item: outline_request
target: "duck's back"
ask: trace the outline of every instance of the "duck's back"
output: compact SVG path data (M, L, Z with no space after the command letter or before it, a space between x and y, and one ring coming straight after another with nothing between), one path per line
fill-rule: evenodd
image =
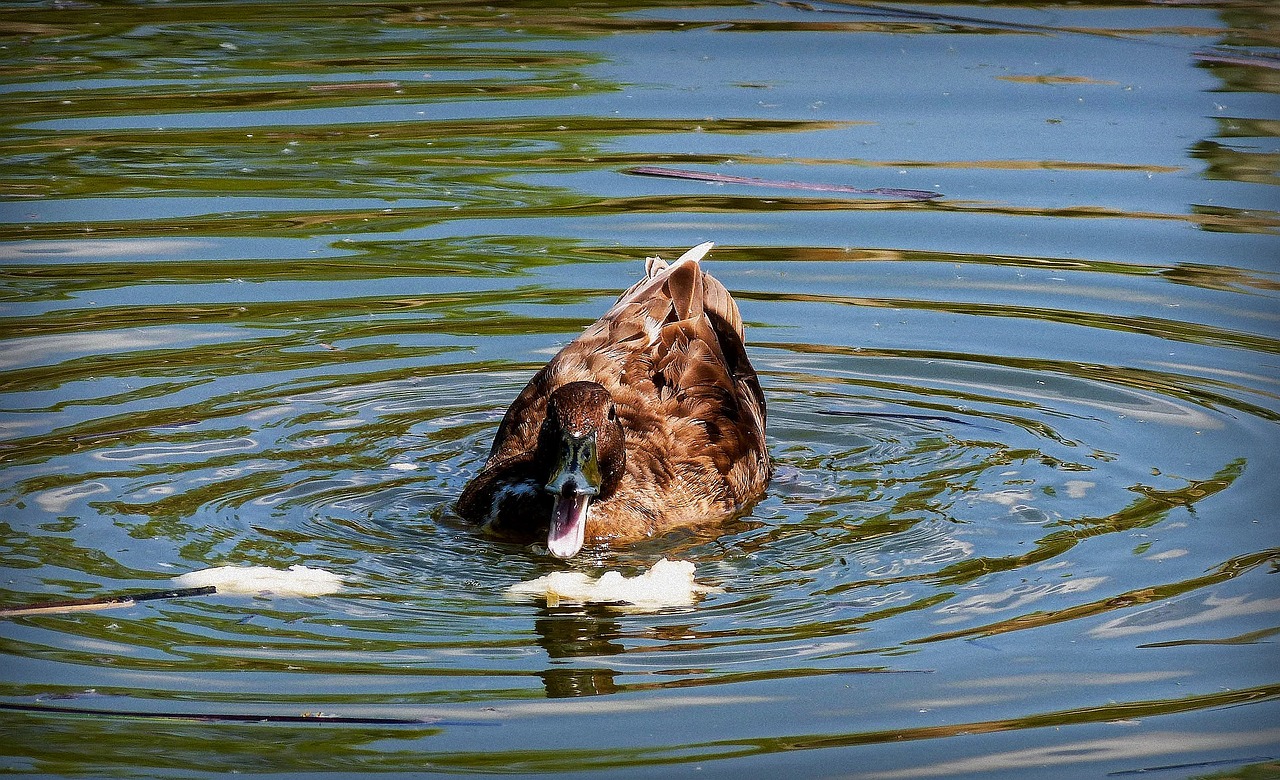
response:
M746 355L742 320L737 305L725 288L697 263L711 245L695 247L670 265L654 257L646 263L646 277L626 291L601 319L559 352L532 380L510 407L498 431L486 469L527 458L534 452L551 390L572 382L589 381L603 385L612 397L626 436L626 471L615 491L593 504L589 532L595 539L636 539L671 527L714 520L739 513L760 497L772 470L765 446L766 405L758 379Z

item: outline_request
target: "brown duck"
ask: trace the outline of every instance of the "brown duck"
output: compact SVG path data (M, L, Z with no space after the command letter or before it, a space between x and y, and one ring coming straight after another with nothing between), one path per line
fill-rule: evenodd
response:
M669 265L657 257L646 260L646 277L625 292L603 317L561 350L532 379L506 411L484 467L465 488L458 503L459 514L490 532L527 541L544 539L551 555L572 558L587 543L620 544L658 535L676 527L722 520L742 513L762 496L772 469L765 445L766 406L758 378L745 353L743 324L737 306L726 289L698 265L713 245L710 241L693 248Z

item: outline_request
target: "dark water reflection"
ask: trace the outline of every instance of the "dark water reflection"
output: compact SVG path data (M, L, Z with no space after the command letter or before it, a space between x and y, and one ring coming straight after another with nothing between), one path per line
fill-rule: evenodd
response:
M0 4L6 143L0 222L0 556L3 606L160 588L185 571L230 563L325 568L346 578L342 593L308 599L220 596L6 620L0 626L5 770L50 776L186 777L211 774L552 773L594 769L621 776L1004 777L1100 776L1163 767L1162 778L1277 773L1276 583L1277 265L1275 8L1228 1L1189 4L957 5L806 3L643 4L551 9L541 4ZM534 369L633 281L646 254L672 255L705 239L717 241L710 268L739 298L768 399L777 478L752 514L715 531L693 531L566 564L472 535L448 508L483 458L502 411ZM645 612L511 601L507 586L559 569L642 571L664 555L696 562L699 581L723 588L694 607ZM643 165L781 180L942 192L926 202L632 176Z

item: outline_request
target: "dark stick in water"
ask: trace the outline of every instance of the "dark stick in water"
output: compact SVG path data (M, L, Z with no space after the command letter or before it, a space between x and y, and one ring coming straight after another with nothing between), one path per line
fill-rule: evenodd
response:
M201 586L203 587L184 588L155 591L119 596L103 596L84 599L37 603L32 605L6 608L0 609L0 618L44 614L59 614L82 611L92 611L133 605L138 602L209 595L217 592L215 586Z
M726 184L734 184L828 192L837 192L870 195L882 195L907 198L913 200L928 200L941 197L942 193L920 190L892 188L877 188L865 189L842 185L766 179L650 166L641 166L624 170L627 174L683 179Z

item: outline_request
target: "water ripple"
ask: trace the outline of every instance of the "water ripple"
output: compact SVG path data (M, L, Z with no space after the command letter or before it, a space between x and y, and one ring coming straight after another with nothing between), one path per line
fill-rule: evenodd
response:
M281 774L655 772L819 776L839 765L863 777L1144 772L1177 744L1175 775L1242 761L1275 745L1274 614L1275 425L1280 420L1275 251L1274 71L1266 58L1269 13L1241 3L913 8L822 4L631 4L556 9L447 2L412 7L261 3L92 5L24 7L0 70L10 136L0 233L0 560L4 606L169 588L179 573L217 565L316 566L344 577L342 593L305 599L220 595L6 620L0 627L9 674L0 701L16 730L14 767L48 775ZM504 409L538 366L601 313L653 253L668 257L705 239L718 242L708 266L739 300L769 406L769 447L778 469L766 495L745 517L563 562L474 532L451 506L485 458ZM597 605L544 606L505 599L508 586L556 571L638 573L663 556L691 561L712 592L694 606L636 615ZM929 203L765 187L776 180L942 192ZM764 181L762 185L643 179L626 173L637 166L677 167ZM325 721L332 714L423 719L414 726ZM303 719L267 724L205 718L257 712ZM262 727L288 750L261 751Z

